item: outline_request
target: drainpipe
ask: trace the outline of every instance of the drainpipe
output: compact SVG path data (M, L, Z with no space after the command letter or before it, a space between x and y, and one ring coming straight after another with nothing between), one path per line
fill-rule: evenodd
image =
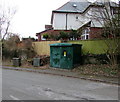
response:
M66 31L67 29L67 18L68 14L66 12Z
M118 13L117 11L118 15L118 33L120 30L120 0L119 1L119 2L118 6L119 4L118 9Z

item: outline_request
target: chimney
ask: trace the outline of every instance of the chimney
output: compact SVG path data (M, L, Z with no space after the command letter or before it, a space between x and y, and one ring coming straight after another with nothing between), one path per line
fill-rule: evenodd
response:
M45 30L49 30L52 29L52 25L45 25Z

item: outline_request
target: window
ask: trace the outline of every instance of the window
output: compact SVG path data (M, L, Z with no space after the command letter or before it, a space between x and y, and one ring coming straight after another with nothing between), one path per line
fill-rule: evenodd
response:
M76 20L78 20L78 16L76 16Z
M90 30L91 29L87 28L83 30L81 37L82 40L86 40L89 39L89 34Z
M85 32L86 34L90 32L89 28L85 29Z
M86 39L90 38L89 37L89 35L86 35Z
M81 40L85 40L89 39L89 34L82 34L81 36Z

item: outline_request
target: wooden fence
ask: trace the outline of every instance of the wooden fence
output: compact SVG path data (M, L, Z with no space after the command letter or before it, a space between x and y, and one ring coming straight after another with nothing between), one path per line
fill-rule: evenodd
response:
M50 55L50 48L49 44L60 43L62 42L60 41L42 41L40 42L34 42L32 43L35 51L38 55Z

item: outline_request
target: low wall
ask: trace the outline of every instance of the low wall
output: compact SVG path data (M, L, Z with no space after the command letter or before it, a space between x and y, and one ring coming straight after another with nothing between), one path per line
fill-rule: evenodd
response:
M38 55L50 55L50 48L49 44L60 43L62 42L60 41L41 41L39 42L34 42L32 43L35 51Z
M109 49L106 44L106 41L107 40L79 40L77 41L69 41L66 43L81 44L82 44L82 53L83 55L90 54L105 54ZM49 44L57 43L61 43L61 41L43 41L39 42L33 42L33 46L38 55L50 55L50 48ZM107 41L107 43L110 43L111 48L115 49L116 47L116 43L115 45L114 40L111 40ZM119 40L120 42L120 39Z

